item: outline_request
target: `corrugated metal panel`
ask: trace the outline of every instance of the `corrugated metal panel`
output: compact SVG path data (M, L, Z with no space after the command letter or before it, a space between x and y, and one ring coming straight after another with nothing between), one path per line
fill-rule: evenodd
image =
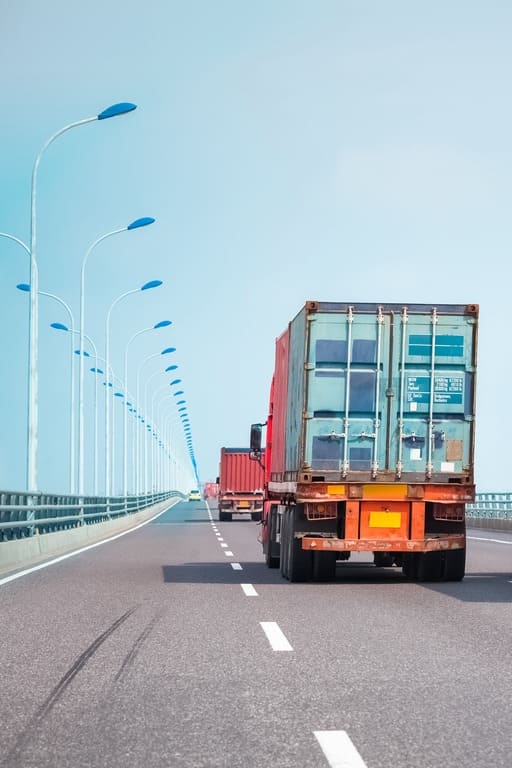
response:
M418 482L430 478L435 482L472 482L475 403L476 344L478 309L477 305L362 305L309 303L291 324L286 439L286 469L297 472L303 469L352 475L356 473L375 478L386 472L409 482ZM304 450L299 424L304 409L306 413ZM280 418L275 408L274 419ZM303 355L307 351L306 367Z
M221 448L220 476L220 484L219 493L222 494L228 492L247 492L263 489L264 481L264 472L259 462L251 459L249 455L249 449Z
M288 383L288 404L286 422L286 444L285 465L287 471L293 471L301 463L302 449L302 423L304 396L304 371L307 340L306 336L307 330L307 311L305 307L293 320L290 325L290 343Z
M289 354L289 328L276 340L274 381L273 388L273 405L271 466L270 473L284 473L285 465L286 406L287 401Z

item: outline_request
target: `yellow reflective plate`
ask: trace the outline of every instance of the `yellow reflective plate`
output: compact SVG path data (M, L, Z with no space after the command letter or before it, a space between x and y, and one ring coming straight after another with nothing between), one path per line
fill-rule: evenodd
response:
M241 508L249 508L250 505L248 501L240 501L238 505Z
M403 484L376 484L374 485L363 485L363 499L407 499L407 485Z
M327 494L332 495L345 495L345 491L346 491L345 485L328 485L327 488Z
M371 511L369 518L369 527L380 528L400 528L401 524L401 513L397 512L375 511Z

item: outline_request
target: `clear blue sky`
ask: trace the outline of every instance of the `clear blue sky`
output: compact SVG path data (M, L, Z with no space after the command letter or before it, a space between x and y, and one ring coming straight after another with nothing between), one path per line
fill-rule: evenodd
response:
M0 30L2 113L0 124L0 229L29 241L30 170L39 148L56 129L121 100L140 105L131 115L71 130L51 146L40 167L38 222L40 288L65 298L78 317L80 263L86 249L97 236L147 214L158 220L152 227L111 239L97 249L89 261L87 331L102 348L106 310L116 296L149 280L162 279L163 287L120 303L112 317L112 362L121 376L125 344L134 331L168 318L173 327L143 336L132 345L131 382L142 357L173 344L186 392L201 479L215 479L221 445L247 445L249 422L265 419L276 337L306 300L460 303L481 304L476 477L479 490L512 490L509 453L511 357L510 348L511 155L512 111L510 98L512 6L504 1L310 0L123 1L20 0L4 5ZM0 239L0 410L0 488L24 488L26 427L27 299L14 285L28 281L28 259L16 245ZM68 322L59 308L40 299L40 488L54 492L66 490L69 370L67 337L48 328L51 321ZM90 404L93 382L91 374L86 395Z

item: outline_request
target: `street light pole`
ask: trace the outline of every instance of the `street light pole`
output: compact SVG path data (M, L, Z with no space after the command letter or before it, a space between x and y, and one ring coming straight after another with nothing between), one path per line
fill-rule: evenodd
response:
M111 485L110 427L110 400L108 391L109 385L110 340L110 319L113 308L122 300L131 295L158 287L163 284L161 280L153 280L146 283L139 288L124 292L113 301L108 310L106 318L105 333L105 347L106 369L107 384L105 402L105 497L110 497Z
M28 439L27 462L27 490L32 493L38 490L38 468L37 464L38 454L38 327L39 323L38 308L38 280L36 216L37 179L40 162L46 150L59 136L73 128L92 122L109 118L132 111L137 107L133 104L124 103L113 105L97 115L70 123L53 134L44 144L36 157L32 171L31 194L30 243L30 278L29 341L28 409Z
M128 225L111 231L102 235L95 240L88 249L82 261L81 270L80 297L80 348L82 348L85 335L85 270L89 256L99 243L108 238L114 235L127 231L140 228L154 223L154 219L150 217L143 217L132 222ZM79 454L78 492L81 497L84 493L84 443L85 439L84 432L84 366L82 356L80 359L79 382Z

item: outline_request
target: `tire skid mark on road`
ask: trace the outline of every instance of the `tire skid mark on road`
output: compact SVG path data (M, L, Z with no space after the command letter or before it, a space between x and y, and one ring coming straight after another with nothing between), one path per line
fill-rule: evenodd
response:
M136 610L137 605L127 611L115 621L107 629L95 639L77 659L60 680L30 720L18 738L12 749L7 755L4 764L11 766L17 763L23 749L29 741L34 742L34 731L39 727L70 685L74 679L101 646Z
M148 624L140 635L136 639L132 647L124 659L114 679L114 682L118 682L127 672L129 668L133 663L140 650L141 646L150 634L159 620L160 620L162 615L157 615Z

